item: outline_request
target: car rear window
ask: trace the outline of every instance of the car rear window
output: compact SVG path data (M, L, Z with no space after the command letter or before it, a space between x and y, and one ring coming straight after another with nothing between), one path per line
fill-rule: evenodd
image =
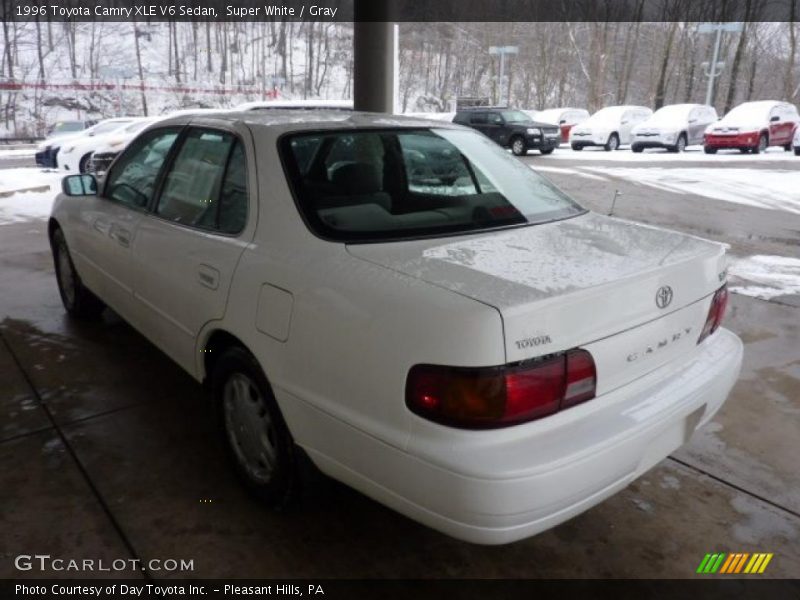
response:
M386 130L342 131L292 134L281 138L280 149L290 184L300 212L313 232L325 238L347 242L385 241L466 233L515 226L532 225L582 214L585 210L522 162L512 157L488 138L476 132L451 129L394 129Z

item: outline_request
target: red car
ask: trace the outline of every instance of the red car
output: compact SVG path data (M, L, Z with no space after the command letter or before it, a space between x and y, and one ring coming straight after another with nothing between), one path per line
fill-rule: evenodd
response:
M793 104L776 101L757 101L744 103L734 108L720 120L707 128L704 137L704 151L708 154L715 154L719 148L739 149L743 153L750 151L756 154L764 151L770 146L780 146L789 152L792 148L792 141L800 120L797 109Z
M568 143L570 130L573 126L581 123L589 118L590 114L587 110L583 109L565 107L561 108L548 109L536 112L536 119L542 122L555 124L559 126L561 135L561 142Z

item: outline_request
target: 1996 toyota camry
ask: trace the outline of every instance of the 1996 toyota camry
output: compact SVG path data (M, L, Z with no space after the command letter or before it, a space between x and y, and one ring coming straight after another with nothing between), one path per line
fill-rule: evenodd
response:
M355 113L246 113L178 117L149 127L115 160L102 183L85 174L66 177L48 224L59 287L67 312L86 318L110 306L197 379L210 385L233 463L247 486L271 505L287 503L297 488L296 462L300 448L324 472L412 518L457 538L485 544L507 543L545 530L591 507L630 483L681 445L720 408L738 375L742 356L741 340L720 326L727 300L724 247L701 239L590 213L481 134L452 124Z

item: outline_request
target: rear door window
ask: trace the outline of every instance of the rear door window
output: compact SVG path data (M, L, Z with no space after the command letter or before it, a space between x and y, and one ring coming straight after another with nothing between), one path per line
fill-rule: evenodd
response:
M237 233L243 229L247 212L247 188L245 155L241 142L230 132L193 127L185 137L167 174L156 208L156 214L169 221L196 228L220 231L226 233Z

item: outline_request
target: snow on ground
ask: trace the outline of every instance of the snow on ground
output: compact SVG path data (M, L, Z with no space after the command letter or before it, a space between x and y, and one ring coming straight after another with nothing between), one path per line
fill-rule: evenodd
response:
M28 148L21 148L9 147L5 148L0 145L0 159L5 158L17 158L21 157L34 156L36 152L36 148L32 146Z
M625 179L678 194L691 194L751 206L800 214L800 170L755 170L743 168L727 168L723 171L713 168L663 168L655 167L637 168L615 167L585 167L586 170L608 176Z
M554 167L546 165L540 165L538 163L530 166L537 172L541 172L546 175L548 173L570 174L589 179L606 182L609 181L607 178L579 169L566 168L560 167Z
M692 146L682 153L671 153L661 149L649 149L639 153L634 153L626 146L619 150L611 152L606 152L600 147L591 147L585 148L581 151L573 151L568 144L562 144L554 153L548 156L546 160L565 160L631 162L638 163L689 162L706 161L715 163L726 162L775 161L796 160L800 167L800 157L795 157L794 154L777 147L770 147L766 153L758 155L742 154L737 150L721 150L715 155L705 155L701 146Z
M46 218L50 215L52 203L60 188L63 174L56 171L31 168L21 168L17 169L6 169L0 170L0 225L17 222Z
M795 258L780 256L756 255L744 258L731 257L729 268L729 273L731 277L731 291L736 293L766 300L785 295L800 295L800 258Z

